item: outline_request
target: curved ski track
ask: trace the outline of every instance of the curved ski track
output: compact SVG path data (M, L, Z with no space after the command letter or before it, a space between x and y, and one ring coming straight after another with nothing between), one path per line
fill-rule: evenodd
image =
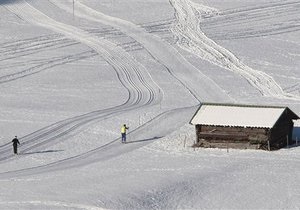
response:
M199 101L221 101L232 101L232 99L211 79L205 75L198 69L187 61L175 48L161 40L160 38L152 34L148 33L142 28L129 21L106 15L87 6L76 0L76 16L82 18L93 21L102 23L118 29L128 36L137 41L156 61L164 66L172 76L176 79ZM48 0L67 12L72 13L72 9L68 6L73 2L69 0L64 1L54 0Z
M130 138L135 140L124 145L120 143L120 138L116 139L90 151L75 156L60 160L47 164L30 168L20 169L22 170L9 171L0 173L0 178L5 179L15 177L19 177L26 176L34 174L39 174L51 171L63 170L87 165L93 163L110 159L125 153L127 153L139 148L149 143L154 140L161 138L168 134L172 132L174 128L182 126L189 120L197 108L198 107L186 107L168 111L160 114L153 119L147 122L138 128L130 132ZM170 125L166 128L160 124L167 124ZM146 132L151 128L152 132ZM170 118L175 119L177 120L170 120Z
M236 56L226 49L216 43L205 35L200 28L201 19L201 15L203 12L207 13L207 7L203 7L188 0L170 0L171 5L174 7L177 22L173 29L174 34L178 37L178 45L184 49L212 63L242 76L243 77L264 96L269 96L279 98L287 98L293 100L300 100L300 96L287 93L285 93L272 77L263 72L252 69L241 62Z
M70 38L80 42L89 46L105 59L113 68L116 72L118 78L128 92L128 99L125 103L108 109L96 111L86 114L68 119L62 121L49 126L21 138L20 139L22 142L23 152L27 152L45 145L51 145L68 137L75 131L97 120L104 120L130 110L136 110L143 107L152 105L161 100L161 91L157 85L143 66L135 61L131 56L119 47L112 43L104 39L98 40L100 39L77 28L56 21L48 17L28 4L27 2L22 0L15 3L12 0L10 4L5 5L9 10L23 19L33 24L44 27L65 35ZM11 153L11 149L9 145L4 145L0 147L0 161L10 160L12 156Z
M89 41L94 37L90 36L88 40L84 41L87 39L86 34L78 29L76 29L72 32L80 31L80 33L75 33L75 38L76 39L86 44L103 56L115 69L123 85L128 89L129 95L129 100L123 104L109 109L96 111L88 114L76 117L59 122L37 131L20 139L22 142L22 153L27 152L40 147L53 144L57 141L67 138L80 128L96 120L103 120L121 113L121 112L135 109L151 104L157 100L156 96L159 91L149 85L143 77L144 74L140 73L136 66L139 67L140 65L135 63L130 66L133 70L135 74L129 73L128 68L124 68L129 62L126 57L126 55L124 60L124 52L120 53L115 51L110 54L114 55L107 58L102 49L99 53L98 45L93 44L93 43L97 42L93 39L92 45ZM37 11L28 4L23 1L23 4L20 4L9 6L9 10L26 20L32 23L44 26L53 30L56 31L55 25L60 25L58 32L63 33L66 28L69 30L70 28L64 25L62 28L60 23L55 23L47 17L43 15L36 20L35 17L41 16L40 12ZM0 161L9 161L12 155L10 155L11 151L10 146L4 146L1 150ZM137 85L132 82L132 77L136 75L142 85ZM109 46L109 50L114 49L111 43L107 42L105 47ZM149 94L147 103L142 98L148 98L144 96L147 90ZM62 166L66 160L72 160L73 158L58 161ZM19 11L23 11L26 10L27 14L20 14ZM119 61L115 58L120 55ZM140 89L146 87L146 91ZM67 31L67 35L69 36L69 31ZM157 85L152 83L153 87ZM76 37L77 34L80 37ZM114 56L114 59L110 58ZM61 167L65 169L65 166ZM125 61L125 63L120 63Z
M18 59L19 61L15 61L16 58L21 58L24 56L32 55L33 57L39 53L48 50L53 50L60 49L80 44L79 42L69 39L59 34L53 34L49 35L42 36L5 43L0 44L0 61L5 61L14 60L14 63L6 63L2 64L0 63L0 67L2 70L7 69L11 71L12 68L20 68L25 69L20 71L2 75L1 76L2 72L0 72L0 84L5 83L29 76L51 68L55 66L61 65L84 59L92 57L98 54L94 50L86 51L69 55L58 56L39 59L34 59L30 61L27 58L25 61L21 61L23 59ZM87 30L91 33L101 37L106 37L107 33L111 35L118 36L123 34L114 29L98 29L96 30ZM136 43L125 43L117 46L122 47L126 52L141 49Z

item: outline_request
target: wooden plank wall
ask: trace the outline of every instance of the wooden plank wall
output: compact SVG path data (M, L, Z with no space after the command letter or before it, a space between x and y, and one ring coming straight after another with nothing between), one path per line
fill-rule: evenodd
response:
M267 149L268 141L270 135L270 129L262 128L252 128L236 127L232 127L214 126L196 125L197 146L208 147L213 147L224 148L228 147L233 148L241 148L262 149Z

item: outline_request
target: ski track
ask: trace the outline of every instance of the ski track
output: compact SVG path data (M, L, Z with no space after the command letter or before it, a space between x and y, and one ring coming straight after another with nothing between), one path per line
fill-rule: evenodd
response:
M12 12L23 18L25 20L29 22L40 26L45 27L58 33L63 34L70 38L78 41L85 44L93 49L106 60L109 64L113 66L117 73L122 79L126 79L126 86L130 86L134 91L130 94L136 94L139 99L145 97L152 97L152 92L158 91L157 85L153 83L152 79L146 70L142 65L138 63L128 54L121 48L110 42L104 39L100 39L84 31L69 25L64 24L56 21L50 18L37 10L24 1L21 1L16 4L8 4L6 7ZM145 94L143 95L140 94L143 88L145 89ZM152 85L147 84L146 80L152 82ZM147 76L147 79L142 78ZM125 81L121 81L124 83Z
M145 93L149 92L150 101L154 91L158 92L157 84L154 84L150 76L146 70L142 65L138 63L128 54L119 47L108 41L104 39L99 40L98 38L87 33L77 28L60 23L53 20L48 17L32 7L25 1L21 1L21 3L6 6L9 10L31 23L36 24L66 35L71 38L83 43L87 45L93 49L104 58L107 62L113 66L120 78L127 79L127 86L132 86L135 91L138 98L137 104L143 97L141 93L143 88L146 89ZM147 81L151 81L152 83L150 86ZM134 84L139 82L142 84ZM27 11L25 13L21 11ZM146 79L143 77L147 77Z
M198 69L192 65L173 47L163 41L158 37L146 32L143 28L136 25L128 21L106 15L87 6L78 1L76 3L76 16L82 18L92 21L99 22L113 27L121 31L125 34L138 42L156 61L164 66L173 77L177 80L199 101L214 101L218 100L225 101L233 101L214 81L205 75ZM68 6L73 2L69 0L64 1L52 0L48 0L67 12L72 13L72 9ZM200 84L204 84L205 89L198 85Z
M117 115L122 112L139 108L151 104L156 100L157 88L156 84L148 84L144 76L148 74L142 66L136 62L119 47L101 38L101 43L97 38L75 27L56 22L32 7L26 1L19 1L17 4L5 5L10 11L27 21L34 24L39 25L63 34L70 38L89 46L104 58L115 70L121 82L128 91L129 95L128 101L121 105L109 109L96 111L59 122L37 131L20 139L23 143L23 152L29 152L42 146L55 144L56 141L66 138L76 130L97 120L103 120ZM17 55L22 56L24 52L28 54L30 50L36 51L44 48L51 47L60 46L61 42L65 44L66 38L59 36L55 36L53 40L42 39L37 43L33 43L26 39L15 46L10 44L0 47L4 50L2 55ZM141 32L141 30L131 23L126 22L122 20L118 20L116 26L138 41L123 44L123 46L137 46L140 48L147 48L151 54L158 60L164 64L169 71L175 70L170 68L165 60L160 60L150 46L154 39L148 42L142 39L137 39L136 35L133 31ZM180 19L182 16L179 11L193 17L195 9L188 1L180 1L179 8L175 2L170 2L175 7L177 20L181 23L179 25L183 25ZM58 161L58 167L65 167L63 162L72 160L75 165L81 164L86 164L86 159L102 148L101 147L84 154ZM0 146L0 161L9 161L12 157L9 144ZM58 65L66 59L70 59L70 55L65 58L52 59L46 63L52 65ZM10 77L20 77L25 72L20 72L15 75L8 75L0 78L0 82ZM108 29L112 35L122 35L116 30L112 29ZM229 57L233 56L224 49L219 46L217 47L226 52L222 54ZM91 14L97 17L103 15L93 10ZM106 36L106 31L93 31L101 35ZM129 25L132 31L124 30L124 27ZM79 3L84 10L92 10ZM118 140L114 140L103 147L110 145ZM45 165L37 168L46 168L42 170L48 170ZM104 23L110 22L112 18L108 18ZM70 40L68 44L78 44ZM75 161L79 156L81 161ZM235 57L230 59L237 61ZM24 169L23 172L31 169ZM190 37L195 34L190 33ZM86 155L86 158L81 157ZM149 35L143 34L147 37Z
M253 37L257 37L273 35L292 32L300 30L300 1L285 1L283 2L277 2L269 3L266 5L262 4L258 6L241 8L227 10L218 12L218 15L213 16L209 17L203 19L202 26L207 32L208 36L214 39L219 40L225 40L246 38ZM276 23L274 23L274 17L276 17ZM235 30L237 25L239 30ZM220 28L222 28L222 32L220 32Z
M25 70L3 76L0 76L0 84L6 83L35 74L45 70L53 68L53 67L65 64L84 59L90 58L96 55L98 55L93 51L88 51L84 52L71 55L56 57L49 58L49 60L43 61L41 61L36 64L37 62L38 61L33 62L37 65L34 66L26 69ZM27 61L26 63L21 63L17 65L25 66L29 64Z
M30 55L35 55L41 52L48 50L55 50L64 48L80 44L79 42L72 40L68 39L60 34L55 34L53 35L49 35L32 38L28 39L20 40L13 42L4 43L0 44L0 61L6 61ZM84 52L70 55L66 56L54 57L39 59L35 59L31 61L22 62L22 61L15 62L12 64L5 64L1 66L1 69L10 69L13 67L23 67L29 65L33 65L33 66L24 70L14 73L4 75L0 75L0 84L5 83L29 76L33 74L38 73L44 70L49 69L55 66L61 65L88 58L89 58L94 56L98 54L92 50ZM126 43L117 45L123 48L126 52L143 49L135 43ZM105 32L109 30L105 29L103 30L99 29L96 31L91 29L92 30L86 30L91 33L97 35L101 37L105 37ZM113 29L115 35L118 36L122 35L121 31L120 33Z
M201 20L201 14L205 13L205 14L209 13L206 7L194 3L188 0L170 0L171 4L174 8L177 21L173 28L173 32L178 38L177 44L182 48L214 64L231 71L243 77L264 96L296 100L300 100L300 96L287 93L285 93L272 77L263 72L252 69L241 62L235 55L212 40L205 35L200 28ZM211 13L215 12L213 9Z
M72 40L69 40L65 38L56 38L54 39L40 40L38 39L34 41L28 42L18 42L13 45L2 46L0 49L0 61L10 60L11 59L19 57L37 53L41 52L48 48L49 49L57 49L61 48L78 44Z
M136 68L136 64L130 73L123 64L114 62L112 66L114 67L120 80L127 89L128 89L129 95L128 101L121 105L105 110L101 110L93 112L56 123L40 130L19 139L22 141L23 152L27 152L45 145L53 145L57 141L68 137L75 131L97 120L104 120L125 111L134 110L153 104L153 102L157 101L157 89L150 86L155 84L148 84L142 73ZM127 147L121 146L119 144L115 145L118 139L106 144L101 147L80 155L62 160L46 165L30 169L26 169L18 171L3 173L2 177L22 176L27 174L34 174L52 170L58 170L89 164L102 159L110 158L123 153L131 151L147 143L146 137L138 137L138 142ZM170 126L171 131L161 130L160 123L166 123L165 121L170 117L177 115L186 119L177 121L175 119L172 123L176 127L183 124L191 117L188 115L192 113L190 109L184 109L180 112L176 110L171 112L160 115L151 122L147 123L138 129L148 129L149 124L153 127L158 126L153 135L152 135L147 139L155 139L160 138L159 135L163 133L170 133L174 126ZM0 161L11 161L11 149L9 145L2 145L0 152ZM11 11L26 19L17 12L20 10L30 12L31 7L28 8L23 4L8 6ZM111 154L108 152L100 153L103 155L99 155L99 151L103 150L105 147L105 151L112 149L121 151ZM26 17L31 17L32 14L26 13ZM149 93L149 97L145 97L145 93ZM129 135L135 135L134 131ZM116 58L111 58L109 58L115 61ZM117 69L115 68L121 68L121 71ZM136 84L138 80L140 84ZM138 134L143 132L135 132ZM118 55L116 52L114 56ZM121 60L123 61L124 55Z
M170 30L175 21L175 19L165 19L167 20L162 20L150 22L139 25L142 28L146 31L151 34L151 33L155 35L156 34L158 34L162 39L163 40L170 44L170 45L174 43L174 38L173 38L171 30Z
M25 1L12 2L9 4L5 5L6 8L23 19L33 24L48 28L54 31L65 35L70 38L87 45L104 58L113 68L116 72L118 78L128 92L128 99L125 103L108 109L95 111L87 114L75 117L56 123L19 139L23 142L24 153L45 145L52 145L56 142L65 139L81 128L97 120L103 120L117 115L123 112L131 110L137 110L143 107L152 105L161 100L161 91L156 83L154 83L151 77L144 67L138 63L122 49L114 44L106 40L98 38L77 28L54 21L31 6ZM9 161L12 157L9 145L2 145L0 148L0 161Z
M280 98L286 98L296 100L300 100L299 96L284 92L280 86L271 76L263 72L252 69L244 64L235 56L230 52L224 48L218 45L213 41L204 35L200 28L196 24L200 23L201 17L198 16L202 14L210 15L212 13L216 13L217 11L211 8L205 6L201 6L192 2L184 0L178 1L170 0L171 5L175 8L175 15L177 19L177 23L173 30L175 35L180 38L179 45L183 48L221 67L232 71L242 76L243 77L264 96L268 96ZM77 13L80 17L109 24L118 28L128 35L142 43L143 47L149 51L153 57L162 63L168 70L174 76L185 86L189 89L191 93L197 97L197 92L192 88L182 79L174 74L174 68L170 67L168 63L161 59L164 56L155 56L149 44L149 40L154 44L154 39L151 40L144 32L143 36L148 37L147 41L135 36L136 31L143 32L141 29L129 22L108 16L93 10L78 2L77 3ZM70 12L68 8L63 3L55 2L56 5L65 10Z
M148 84L149 78L144 78L148 73L142 72L137 68L142 65L135 63L130 63L130 60L124 56L125 52L120 53L121 50L111 52L116 46L103 39L101 44L91 35L86 34L85 32L73 27L69 27L63 24L55 22L42 14L33 8L25 1L20 1L22 2L14 5L5 6L11 11L29 22L48 28L63 34L66 31L69 37L71 32L79 37L72 37L76 40L85 43L105 58L113 67L116 71L121 82L128 91L129 95L128 101L121 105L109 109L97 111L65 120L54 124L21 138L23 148L21 152L25 153L44 146L47 145L52 145L56 142L69 137L81 128L88 125L93 122L106 119L117 115L125 111L136 110L145 106L150 105L157 100L157 89L156 84ZM10 161L13 156L9 145L2 145L0 151L0 162ZM59 161L63 165L64 159ZM99 47L103 47L107 51L105 51ZM26 11L26 13L22 13L19 11ZM146 98L145 93L149 94ZM133 42L135 46L138 43ZM105 48L108 47L109 47L110 51ZM136 84L138 80L140 84ZM106 45L102 46L104 42ZM58 31L56 28L58 25ZM130 66L127 65L129 62Z
M158 91L157 85L153 83L148 84L149 78L145 79L145 76L151 77L146 70L139 64L134 61L122 48L104 39L100 40L94 36L80 29L57 22L48 17L29 5L26 1L20 1L16 4L6 5L9 10L23 19L29 22L52 30L59 33L63 34L72 39L85 44L90 47L104 58L115 70L121 82L128 91L129 95L128 100L124 104L104 110L97 111L65 120L54 124L21 138L24 148L23 152L27 152L45 145L52 145L59 139L67 138L75 131L97 120L103 120L117 115L123 112L140 108L151 104L155 101ZM182 83L196 98L200 98L196 89L185 82L185 78L181 78L176 71L177 67L170 65L170 57L177 59L180 63L194 74L196 72L206 79L206 77L200 74L200 71L191 65L170 46L167 47L166 57L156 54L160 51L150 45L165 47L167 45L155 37L148 34L140 28L129 22L105 16L104 20L98 18L104 15L93 10L78 2L77 5L80 9L76 14L85 18L99 21L117 28L127 35L137 41L123 44L122 47L131 46L138 46L138 48L144 48L159 62L163 64L174 77L178 78ZM18 172L20 175L36 173L38 171L46 171L50 170L49 165L55 168L65 168L65 161L69 162L70 167L87 164L93 156L105 147L110 146L116 143L117 139L108 144L96 149L80 155L63 160L60 160L55 163L35 168L22 170ZM181 14L186 14L190 17L195 18L195 11L200 11L192 7L196 4L191 4L187 1L180 1L179 6L170 0L175 9L177 19L181 26L185 25L180 21L183 15ZM226 67L244 67L233 55L204 36L207 40L201 40L201 44L212 43L216 45L214 50L222 54L221 59L228 60L233 63L225 63ZM9 145L2 145L0 149L1 154L0 161L9 161L12 157ZM123 35L117 31L119 30L110 29L111 35L118 36ZM199 38L185 27L184 30L188 31L189 38ZM41 41L40 46L48 47L48 41ZM278 94L276 88L272 88L273 96ZM94 31L100 35L105 35L105 31ZM63 37L58 37L54 43L60 42ZM59 6L64 8L63 3L54 2ZM5 176L15 172L2 173ZM224 68L224 63L216 63ZM212 54L212 52L206 52L206 56ZM220 98L226 99L223 93ZM19 53L23 53L21 47ZM259 82L254 79L253 83ZM277 88L281 94L280 87ZM139 37L142 31L143 36ZM262 94L266 93L261 89ZM86 16L88 12L91 16ZM176 30L181 30L178 26ZM34 44L32 48L37 47ZM9 49L9 45L5 47ZM77 158L81 161L76 160Z
M240 39L256 37L260 37L280 34L294 32L300 30L300 1L285 1L283 2L277 2L269 3L266 5L262 4L259 6L245 7L219 11L215 11L212 13L201 14L202 20L201 25L207 36L214 40L225 40ZM176 20L174 18L170 20L165 20L153 22L141 25L144 28L150 33L155 33L159 34L168 32ZM274 24L274 17L276 17L276 21Z
M72 40L67 39L61 35L47 35L28 39L20 40L14 42L2 43L0 46L0 61L6 61L31 55L36 55L41 52L48 50L54 50L71 46L79 44L77 41L77 43ZM38 73L44 70L49 69L55 66L64 64L72 62L94 56L96 54L92 51L88 51L84 52L71 55L67 55L40 59L35 59L31 61L18 61L11 64L5 64L1 66L1 69L10 69L13 67L20 67L25 69L20 71L4 75L0 75L0 84L5 83L29 76L33 74ZM26 66L31 65L31 68Z
M22 170L9 171L0 173L0 178L4 179L28 176L35 174L47 173L51 171L64 170L92 164L96 162L103 161L110 159L115 157L132 151L144 146L152 141L159 139L167 135L173 131L174 127L179 127L184 125L191 117L197 107L186 107L167 111L158 115L154 118L129 133L131 141L124 145L125 144L120 143L120 138L111 141L99 147L84 153L71 157L67 158L43 165L30 168L20 169ZM163 123L167 123L170 125L167 129L161 126L159 126ZM151 128L152 132L146 132ZM170 121L171 118L177 120ZM132 108L135 110L137 108Z
M136 110L152 104L157 100L156 84L148 83L149 80L145 78L145 74L141 73L139 68L130 71L124 67L115 66L110 63L114 68L120 80L129 93L128 101L121 105L104 110L97 111L65 120L54 124L21 138L23 145L27 147L24 152L27 152L45 145L52 145L59 139L68 138L75 131L79 130L93 122L106 119L117 115L125 111ZM161 114L130 133L136 141L131 144L123 145L119 143L119 138L95 149L79 155L61 160L45 165L19 170L0 173L0 178L14 180L15 177L29 176L35 174L47 173L51 171L63 170L86 165L112 158L134 150L145 145L153 140L158 139L171 132L175 127L179 127L182 123L190 119L189 114L194 113L195 107L169 111ZM172 197L180 197L180 193L185 192L183 197L200 197L204 195L200 194L196 196L193 195L202 183L194 186L188 181L182 181L155 191L150 191L142 198L136 197L140 204L139 208L159 208L163 206L165 208L184 208L183 202L179 199L177 203L172 202ZM57 201L32 201L8 202L3 202L0 204L15 206L25 206L30 207L41 206L47 208L102 209L95 206ZM38 64L36 68L44 69L63 64L68 59L75 60L83 58L89 54L94 55L94 50L90 51L62 57L52 58ZM9 143L4 145L0 145L0 161L10 161L11 145ZM124 48L126 52L143 49L146 47L138 42L131 42L116 46ZM175 115L180 118L179 124L172 120L168 130L159 130L160 123L170 123L170 118L174 119ZM27 72L19 72L20 74L11 77L20 78L24 75L30 75L30 73L38 72L38 69L32 69ZM149 128L153 128L155 132L149 136L139 136L145 134ZM236 169L235 165L226 170L230 171L229 175L232 175L232 169ZM134 208L129 202L127 208ZM119 72L117 68L121 68L123 72ZM211 205L212 208L218 208L218 206ZM228 199L234 196L229 194ZM166 67L172 74L172 70ZM6 75L8 79L10 75Z

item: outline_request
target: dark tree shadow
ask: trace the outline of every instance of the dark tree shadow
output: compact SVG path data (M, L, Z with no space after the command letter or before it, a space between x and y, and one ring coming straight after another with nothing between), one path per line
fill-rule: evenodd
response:
M43 153L48 153L61 152L65 150L46 150L44 151L31 152L23 153L20 154L24 155L36 154Z
M130 141L126 142L126 144L135 143L144 142L149 141L153 141L161 138L164 136L159 136L161 137L155 137L147 139L138 140L134 141Z

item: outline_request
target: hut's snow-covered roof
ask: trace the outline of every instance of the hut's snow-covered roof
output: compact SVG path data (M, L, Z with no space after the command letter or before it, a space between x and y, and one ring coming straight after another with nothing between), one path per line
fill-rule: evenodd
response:
M217 104L202 104L192 119L190 123L194 125L200 124L203 125L226 126L239 127L251 127L268 128L272 128L286 109L287 109L293 114L293 118L299 118L298 116L291 112L288 108L284 107L253 106L239 105Z

